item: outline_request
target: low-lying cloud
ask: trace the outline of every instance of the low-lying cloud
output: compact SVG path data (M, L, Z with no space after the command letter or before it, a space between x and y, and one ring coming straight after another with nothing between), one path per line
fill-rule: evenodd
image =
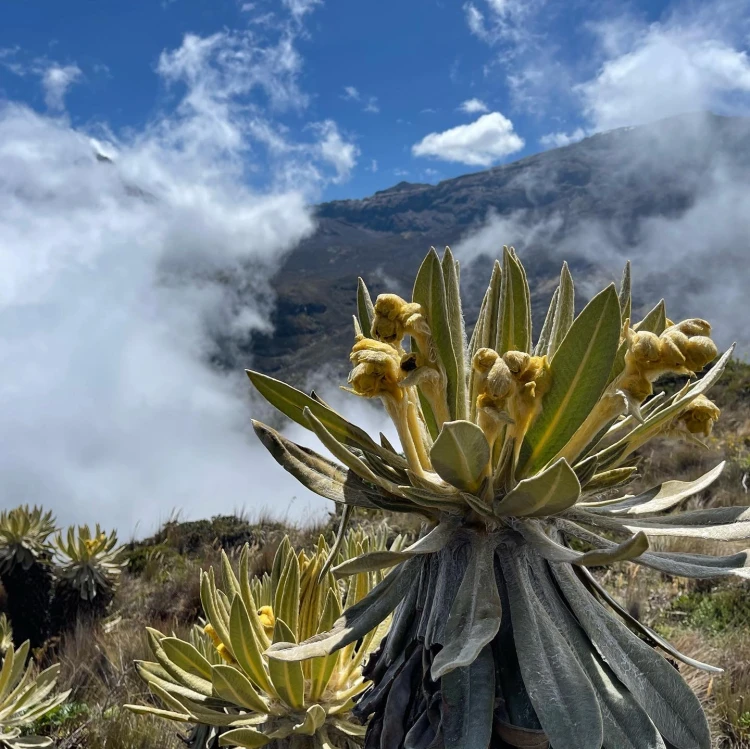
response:
M248 37L227 32L204 38L189 35L179 49L163 54L157 70L177 95L174 107L138 131L119 136L103 126L85 131L72 127L66 117L44 116L19 103L0 102L0 361L4 374L0 387L0 465L2 506L35 502L55 511L60 522L97 522L144 535L177 508L184 517L203 517L240 508L299 518L324 514L330 504L308 493L275 465L251 433L249 385L242 372L224 374L211 367L216 329L240 338L268 328L273 299L269 282L287 253L315 228L308 204L324 181L344 179L357 154L331 121L309 124L307 142L291 142L252 98L259 93L274 111L304 107L305 97L296 84L301 64L288 26L274 45L262 47ZM260 152L273 177L253 190L246 167ZM289 2L295 25L315 3ZM257 134L282 132L276 151Z
M642 132L615 136L599 136L610 145L589 150L590 165L614 185L621 185L620 198L639 201L641 206L610 206L617 214L609 217L581 212L577 201L548 210L541 202L532 208L492 214L453 249L468 264L482 255L494 257L502 244L514 244L525 262L531 264L538 251L559 261L583 259L595 270L587 279L578 279L579 305L610 280L618 280L627 259L633 262L634 295L642 313L664 296L670 318L704 317L713 323L715 338L723 348L737 340L739 355L750 356L750 334L747 327L747 294L750 283L750 184L746 158L735 161L736 154L722 149L722 139L727 135L719 119L699 116L657 123ZM516 184L533 206L539 195L548 195L555 177L539 163L539 171ZM649 191L653 199L670 198L674 204L669 212L650 211ZM745 137L750 139L750 124L744 124ZM593 206L597 197L589 192L588 203ZM634 193L629 197L628 184Z

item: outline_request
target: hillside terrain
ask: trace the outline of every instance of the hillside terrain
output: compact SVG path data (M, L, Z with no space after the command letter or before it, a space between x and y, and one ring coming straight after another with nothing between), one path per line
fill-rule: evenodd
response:
M626 249L637 244L641 227L650 219L681 216L696 202L707 179L718 170L744 179L750 162L750 119L695 114L676 117L645 126L620 129L592 136L566 147L545 152L505 165L431 185L402 182L362 200L335 201L317 206L318 230L289 255L274 282L277 298L273 334L255 336L250 347L226 339L221 345L220 364L229 368L247 365L251 358L256 369L272 374L284 370L285 378L302 384L307 374L327 365L344 369L351 340L350 320L355 303L357 275L365 277L373 296L386 290L409 294L392 279L412 278L429 245L454 247L491 217L509 219L510 229L493 250L494 257L502 243L515 244L529 273L535 320L539 326L563 259L568 259L578 279L602 272L607 258L598 258L595 240L584 255L576 252L579 237L592 222L605 229L608 241ZM464 284L469 284L474 305L466 310L469 323L474 321L484 289L472 288L472 277L487 278L488 256L477 260L479 273L468 273L464 262ZM634 295L642 305L658 300L660 290L637 285L644 272L636 266ZM322 336L328 341L325 349L319 345Z
M275 551L286 533L296 548L312 549L320 533L331 539L337 525L332 511L330 522L320 526L291 526L260 517L221 516L187 523L172 518L153 537L127 545L124 575L105 625L85 623L65 634L37 656L43 664L50 655L62 663L61 687L73 690L69 701L34 727L38 733L55 737L57 749L178 749L185 746L174 724L152 716L137 716L121 708L121 704L148 701L148 690L136 673L132 661L149 657L145 626L184 637L203 616L199 582L200 570L220 566L220 551L224 548L235 565L240 548L247 542L252 550L253 573L270 571ZM679 649L701 660L725 668L725 673L716 676L680 665L679 669L699 696L709 716L715 749L750 749L750 609L748 580L689 581L621 562L612 567L594 569L597 576L630 613L668 637ZM723 412L706 450L673 439L657 441L641 454L638 487L652 486L668 474L691 480L725 458L728 465L717 483L685 503L688 509L747 504L750 469L750 365L733 361L711 394ZM371 532L384 520L391 534L418 532L413 518L358 510L355 520ZM695 540L688 546L679 540L671 543L664 539L658 549L697 553L720 553L719 543ZM728 543L721 553L742 549L742 543Z

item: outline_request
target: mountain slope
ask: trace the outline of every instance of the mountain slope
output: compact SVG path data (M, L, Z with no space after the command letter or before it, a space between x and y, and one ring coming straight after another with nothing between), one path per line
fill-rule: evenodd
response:
M354 310L357 274L364 276L374 295L388 289L408 296L409 290L387 279L411 279L428 247L461 244L459 254L465 258L497 252L503 242L520 248L536 300L535 319L543 314L563 255L586 276L611 270L611 256L603 248L637 249L649 220L678 218L691 209L716 178L745 181L750 163L750 119L692 113L647 125L598 134L572 145L542 153L505 165L431 185L402 183L364 199L329 202L318 206L319 229L290 255L274 284L278 299L273 336L256 336L250 349L225 347L226 361L253 359L254 367L273 374L285 369L285 377L301 382L326 364L344 370L351 341L351 315ZM497 223L500 236L483 247L481 233L477 237L478 250L461 240L479 229L488 217ZM469 317L475 316L483 289L473 286L468 277L470 293ZM487 260L478 262L484 282Z

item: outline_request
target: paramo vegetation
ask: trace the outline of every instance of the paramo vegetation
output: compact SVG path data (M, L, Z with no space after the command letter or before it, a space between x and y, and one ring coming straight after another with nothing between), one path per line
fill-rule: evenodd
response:
M257 421L253 428L274 459L309 489L335 502L335 528L294 529L240 518L169 524L148 542L120 546L115 535L85 527L58 532L53 517L39 508L20 507L0 515L0 570L9 618L0 620L4 659L0 680L0 743L12 748L99 746L111 749L253 747L277 749L489 749L493 747L572 749L712 749L750 742L750 680L732 665L750 659L741 604L747 590L750 514L741 487L748 474L749 368L716 349L705 319L670 320L662 301L636 322L631 299L630 269L576 313L574 282L565 264L542 329L534 335L526 273L512 247L496 262L475 328L467 336L461 302L459 268L450 251L427 253L408 300L387 292L373 300L360 278L347 391L380 402L393 423L398 443L367 433L313 395L258 372L247 372L255 389L282 413L309 430L327 450L324 456Z

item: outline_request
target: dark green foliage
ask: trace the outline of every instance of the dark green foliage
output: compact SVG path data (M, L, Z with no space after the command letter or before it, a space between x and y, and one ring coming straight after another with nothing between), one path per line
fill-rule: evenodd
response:
M27 735L37 735L44 736L53 735L61 731L70 731L85 720L90 715L90 709L84 702L76 701L72 701L61 704L29 726L23 733Z
M242 546L246 543L252 545L263 545L270 536L278 535L279 539L289 529L281 522L266 521L259 523L251 523L247 518L235 515L215 516L208 520L203 520L180 522L176 520L169 521L151 538L137 544L132 544L130 554L136 566L140 563L138 559L140 549L158 547L175 550L179 555L194 555L204 551L207 547L222 548L228 551Z
M64 579L56 579L54 586L51 613L52 631L57 634L72 629L78 623L90 622L104 617L114 597L114 589L101 591L91 600L84 600L77 589Z
M744 630L750 627L750 595L747 585L743 585L706 592L694 591L679 596L670 607L670 618L694 628L715 634L731 630Z
M7 614L12 626L15 642L21 643L28 639L32 649L41 647L49 635L51 622L50 611L53 584L52 567L49 557L44 555L24 570L19 564L2 574L2 583L7 595Z

